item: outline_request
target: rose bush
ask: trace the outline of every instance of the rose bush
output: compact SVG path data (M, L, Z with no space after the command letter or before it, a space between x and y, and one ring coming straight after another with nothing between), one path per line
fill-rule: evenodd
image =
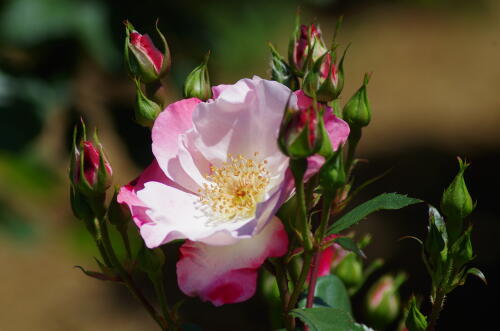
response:
M198 296L217 305L244 301L255 293L257 270L268 257L282 256L287 252L288 238L281 221L275 216L276 211L290 195L293 181L288 171L289 160L278 148L276 141L286 102L292 107L310 107L311 100L301 92L294 94L283 84L254 77L253 79L243 79L232 85L220 85L213 88L213 98L204 103L195 98L181 100L170 105L159 115L152 129L152 148L155 160L135 181L120 190L118 201L127 205L146 245L151 249L177 239L187 239L180 249L181 257L177 264L177 276L180 289L189 296ZM332 144L335 149L348 138L349 128L346 123L335 117L329 108L325 111L324 119ZM323 160L312 157L309 173L317 171Z

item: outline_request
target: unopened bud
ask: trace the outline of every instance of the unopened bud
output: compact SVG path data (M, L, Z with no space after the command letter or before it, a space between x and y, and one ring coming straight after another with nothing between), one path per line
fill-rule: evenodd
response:
M74 187L85 195L102 194L108 189L111 183L112 175L112 169L104 154L103 148L98 139L97 134L94 135L95 146L93 142L86 140L85 126L82 121L83 137L77 144L76 139L76 129L75 127L74 137L71 160L70 175L70 179Z
M304 109L299 109L289 108L287 104L280 129L278 141L278 145L283 153L288 156L296 159L305 158L314 154L320 149L323 138L320 132L320 127L322 119L318 114L316 107L312 105Z
M355 288L363 282L363 276L362 263L354 252L350 252L340 261L335 270L336 275L341 279L348 288Z
M310 63L316 62L328 50L322 38L322 34L319 26L316 27L313 23L311 26L301 25L297 19L295 30L289 44L289 62L292 67L298 74L302 74L306 70Z
M129 71L132 76L140 78L142 82L149 83L158 80L167 73L171 66L171 57L168 45L165 38L156 25L156 31L163 44L163 53L154 45L150 37L146 34L141 34L134 29L133 25L129 22L125 21L126 32L125 49L125 61Z
M365 302L365 309L366 317L369 322L369 324L377 329L383 329L391 323L398 317L400 309L400 298L398 290L401 285L407 278L405 274L401 273L394 277L391 275L385 275L378 280L369 290Z
M346 182L346 174L344 166L342 149L332 155L323 165L320 170L319 177L320 175L320 184L325 194L332 196L334 195L336 190L343 186Z
M197 98L204 101L208 100L212 97L212 93L209 76L208 67L208 60L210 55L209 51L205 56L202 63L193 70L188 76L184 84L183 91L184 98Z
M420 311L417 305L417 303L415 297L410 298L410 305L408 311L407 317L405 323L409 331L425 331L427 328L427 322L426 318Z
M465 162L460 158L458 158L459 166L459 172L447 189L443 193L441 201L441 210L446 217L449 234L451 238L457 238L463 229L463 219L469 215L474 210L474 204L466 186L464 179L464 171L468 168L469 164Z
M367 85L369 81L370 77L368 74L365 74L363 84L351 98L344 107L343 112L343 119L347 122L351 128L360 129L366 126L370 123L371 117L371 107L368 100L367 93Z
M292 90L295 90L300 86L297 78L293 73L290 67L283 58L277 51L272 44L268 44L271 50L272 57L271 70L271 79L280 83L288 87Z
M140 82L138 79L135 79L136 87L136 96L135 115L135 119L137 123L145 127L152 127L154 122L162 110L158 104L151 100L146 97L142 90Z

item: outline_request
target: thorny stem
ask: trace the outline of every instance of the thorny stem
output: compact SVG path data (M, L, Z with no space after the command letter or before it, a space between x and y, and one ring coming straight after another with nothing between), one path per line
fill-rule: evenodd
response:
M128 289L133 295L143 306L153 319L155 320L162 330L167 330L167 326L163 320L156 311L157 310L153 307L142 293L126 270L123 267L115 254L109 238L106 223L101 219L96 219L96 225L98 236L101 237L103 242L105 251L109 258L112 266L116 269L120 277Z
M441 311L444 305L444 303L446 296L443 290L438 290L436 297L433 303L432 308L431 314L429 318L429 323L427 328L426 331L434 331Z
M309 288L307 297L306 308L311 308L313 304L314 299L315 289L317 281L319 269L320 259L322 251L321 243L326 232L330 218L331 204L333 199L325 195L323 198L323 205L322 210L321 221L318 229L317 244L315 248L315 253L312 263L312 270L310 276Z
M282 261L278 261L274 264L274 268L281 301L283 305L283 319L285 322L285 326L288 331L293 331L295 327L294 319L288 313L288 303L290 299L290 295L288 285L288 281L287 277L286 272L283 267Z

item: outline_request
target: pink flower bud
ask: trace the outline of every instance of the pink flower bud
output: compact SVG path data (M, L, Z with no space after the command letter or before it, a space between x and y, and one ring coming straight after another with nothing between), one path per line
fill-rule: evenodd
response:
M75 160L73 172L73 182L76 186L80 184L80 175L82 171L86 181L90 187L95 187L99 181L99 172L101 164L100 160L101 154L91 141L82 141L80 149L75 150ZM108 177L112 177L112 169L109 163L102 153L103 157L104 171ZM107 179L105 182L105 188L108 188L110 184ZM83 166L81 159L83 156Z
M321 29L313 24L310 26L302 25L298 26L290 43L289 52L289 61L294 69L299 72L303 72L310 61L314 62L320 58L323 54L327 52L327 49L321 35Z
M126 21L125 24L126 28L125 53L125 61L132 76L140 78L141 81L145 83L149 83L157 80L164 76L171 66L171 58L169 48L165 38L158 28L157 26L156 29L157 33L163 45L163 52L158 49L147 34L140 34L133 26L130 22Z
M162 66L163 60L163 56L161 52L156 48L151 39L147 34L142 35L135 30L130 33L130 42L131 46L136 50L134 51L140 52L153 66L157 74L159 74Z
M317 152L321 146L322 138L319 132L320 128L320 123L316 109L312 105L306 108L294 109L287 107L280 130L278 142L283 153L288 156L294 158L302 158L310 156Z

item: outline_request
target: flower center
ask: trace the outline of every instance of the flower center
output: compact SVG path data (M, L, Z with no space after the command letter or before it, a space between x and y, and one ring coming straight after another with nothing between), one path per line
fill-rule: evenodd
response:
M270 174L266 167L267 160L259 161L239 155L235 157L228 155L228 160L220 167L211 166L211 174L206 176L208 183L204 184L203 188L199 190L200 202L205 206L209 207L212 218L208 223L222 223L231 222L251 217L254 215L257 203L262 201L268 185L270 181ZM254 153L255 158L259 153Z

